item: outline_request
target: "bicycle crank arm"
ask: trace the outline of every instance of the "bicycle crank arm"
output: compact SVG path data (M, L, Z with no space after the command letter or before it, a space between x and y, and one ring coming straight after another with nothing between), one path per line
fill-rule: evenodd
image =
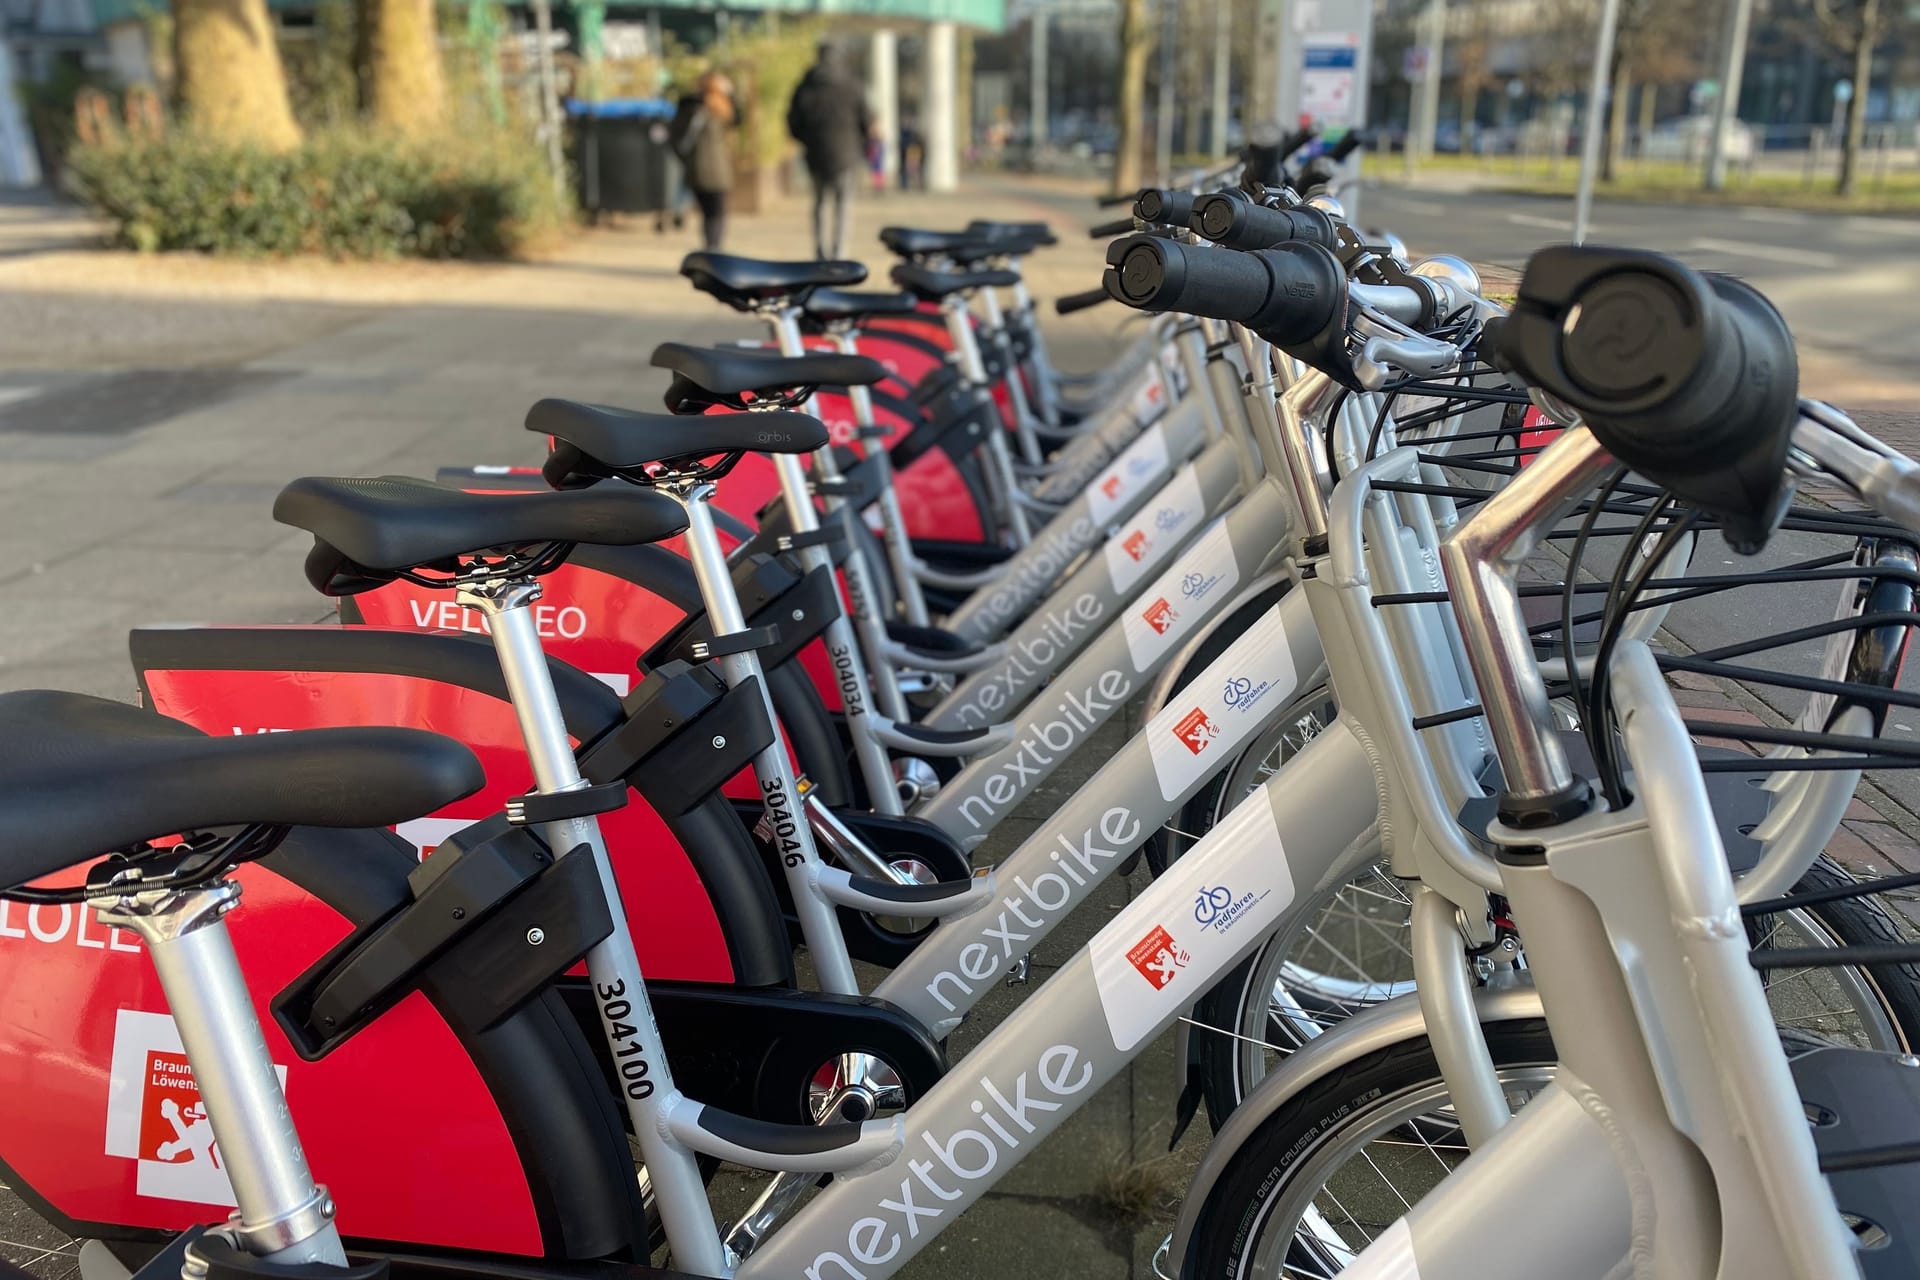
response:
M826 899L840 906L877 915L899 916L908 915L918 920L968 914L992 899L997 889L991 872L961 880L907 885L854 876L839 868L820 865L812 875L813 886Z
M945 674L969 674L998 664L1006 655L1006 644L997 642L971 652L946 654L916 648L893 641L885 641L881 647L882 657L893 667Z
M913 566L914 577L924 584L949 591L970 592L992 584L1001 576L1003 569L998 565L968 573L958 573L941 570L917 560Z
M991 725L978 730L951 731L928 729L917 725L901 724L870 713L868 720L873 735L882 744L895 750L923 756L970 757L998 752L1013 742L1014 726L1009 724Z

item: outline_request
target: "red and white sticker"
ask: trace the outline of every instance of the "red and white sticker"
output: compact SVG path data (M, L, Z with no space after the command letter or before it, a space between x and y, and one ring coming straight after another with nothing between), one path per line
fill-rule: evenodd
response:
M1160 483L1169 466L1169 453L1163 428L1155 426L1150 428L1111 463L1093 482L1088 491L1088 509L1090 517L1096 526L1108 526L1141 495Z
M1190 960L1190 954L1180 947L1163 926L1155 925L1151 931L1128 951L1128 960L1146 981L1157 991L1169 985Z
M1240 578L1225 520L1219 520L1147 587L1122 616L1122 625L1135 671L1145 673L1213 608L1224 601Z
M1208 990L1241 954L1258 943L1294 899L1294 889L1271 804L1261 791L1250 796L1111 921L1087 944L1097 989L1115 1048L1124 1052L1140 1045Z
M162 1199L233 1207L237 1203L174 1019L168 1015L120 1008L116 1017L106 1120L105 1155L137 1160L136 1190L139 1195ZM284 1090L288 1068L274 1064Z
M1518 440L1519 447L1522 451L1541 450L1552 443L1562 432L1563 428L1536 405L1528 405L1523 414L1521 431ZM1533 452L1523 452L1518 462L1523 469L1538 455Z
M1160 596L1149 601L1140 611L1140 617L1146 627L1159 634L1164 634L1172 628L1178 620L1178 614L1166 597Z
M1132 399L1130 409L1135 422L1143 425L1151 423L1158 419L1167 407L1167 397L1165 387L1159 377L1149 377Z
M1205 503L1197 473L1191 464L1183 467L1163 489L1139 509L1119 533L1105 544L1104 553L1111 583L1116 591L1124 593L1165 561L1204 520Z
M1208 715L1204 708L1196 707L1181 715L1173 728L1173 735L1191 754L1199 755L1205 751L1220 734L1220 728Z
M1204 777L1224 767L1267 719L1280 711L1295 692L1298 679L1280 609L1276 608L1261 617L1152 719L1144 732L1163 799L1176 802Z
M394 828L396 834L414 846L422 858L431 854L437 846L454 833L474 824L474 818L458 818L427 817L402 822Z

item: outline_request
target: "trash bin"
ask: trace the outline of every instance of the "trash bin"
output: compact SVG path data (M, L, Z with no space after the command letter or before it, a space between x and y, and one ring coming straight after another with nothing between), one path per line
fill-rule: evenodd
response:
M604 212L643 213L666 209L676 181L678 162L668 146L668 130L677 108L664 98L632 98L591 102L569 101L566 108L573 125L576 188L584 211L594 215Z

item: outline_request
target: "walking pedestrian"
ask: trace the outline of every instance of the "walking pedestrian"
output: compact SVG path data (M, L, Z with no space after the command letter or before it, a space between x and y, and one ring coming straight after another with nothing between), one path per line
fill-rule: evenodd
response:
M670 130L669 145L683 165L686 184L701 212L704 248L720 250L724 236L727 198L732 186L734 165L732 131L739 115L730 79L718 71L709 71L700 78L697 92L682 99Z
M853 194L866 163L868 141L874 129L864 89L843 72L833 45L822 42L815 62L796 89L787 115L790 135L801 144L814 189L813 222L817 257L823 260L840 259L848 236ZM834 206L830 219L825 208L830 200Z

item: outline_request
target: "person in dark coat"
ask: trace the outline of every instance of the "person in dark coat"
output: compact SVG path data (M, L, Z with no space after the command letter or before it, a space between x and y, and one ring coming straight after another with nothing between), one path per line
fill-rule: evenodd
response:
M730 80L721 72L711 71L701 77L698 92L681 99L669 133L669 145L684 166L685 181L701 211L704 248L720 250L724 234L727 198L733 182L734 166L732 132L739 115Z
M853 195L865 166L868 142L874 128L864 89L843 71L833 45L821 43L816 62L795 90L787 116L790 135L801 144L814 188L813 222L817 255L821 260L840 258L848 235ZM825 209L830 200L834 206L830 222Z

